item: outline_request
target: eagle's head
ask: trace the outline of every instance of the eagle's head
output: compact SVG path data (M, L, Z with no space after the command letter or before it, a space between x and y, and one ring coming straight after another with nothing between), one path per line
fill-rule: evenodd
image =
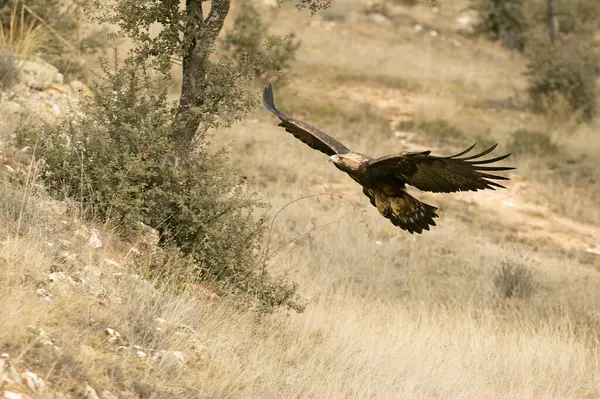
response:
M356 153L350 153L346 154L335 154L329 157L329 162L333 162L337 168L346 172L351 172L359 170L360 168L367 159L366 157L360 154Z

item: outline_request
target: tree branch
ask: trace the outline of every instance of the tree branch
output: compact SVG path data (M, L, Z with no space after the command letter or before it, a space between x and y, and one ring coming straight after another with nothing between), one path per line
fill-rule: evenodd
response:
M209 14L205 21L206 28L205 33L203 38L205 39L207 44L213 44L222 28L224 23L224 21L229 12L231 4L231 0L212 0Z

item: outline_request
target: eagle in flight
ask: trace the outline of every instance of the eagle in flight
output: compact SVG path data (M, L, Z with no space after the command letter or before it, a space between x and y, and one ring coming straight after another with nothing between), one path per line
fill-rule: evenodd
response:
M409 195L406 191L407 184L424 191L447 193L461 191L476 191L485 189L506 188L492 180L509 180L509 178L488 173L516 169L511 167L497 166L486 166L492 163L500 161L510 156L510 154L484 160L480 158L495 150L497 143L479 154L462 157L474 148L476 144L457 154L445 157L432 156L430 150L419 152L405 152L374 158L354 152L335 139L307 123L293 118L280 111L275 107L272 87L270 83L263 91L263 103L265 108L277 116L281 121L278 125L312 148L328 155L330 161L340 170L347 173L350 177L363 187L363 192L383 217L387 218L396 226L411 233L420 233L436 225L433 219L437 217L436 207L426 204Z

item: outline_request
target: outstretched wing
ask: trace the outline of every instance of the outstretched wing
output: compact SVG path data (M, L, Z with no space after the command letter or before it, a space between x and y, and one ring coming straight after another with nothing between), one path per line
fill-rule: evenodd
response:
M280 111L275 107L272 87L270 83L263 91L263 103L266 109L275 114L282 121L278 126L284 127L287 132L291 133L297 138L312 148L331 156L337 154L344 154L352 152L341 143L330 136L307 123L292 118Z
M395 154L369 160L368 163L374 175L383 178L392 176L423 191L438 192L446 193L460 191L474 191L486 189L495 189L493 187L506 188L492 180L511 180L506 177L488 173L516 169L512 167L496 166L486 166L489 164L500 161L511 155L509 154L486 160L479 159L496 149L497 144L478 154L466 157L459 158L473 149L475 144L460 153L447 157L430 156L431 151Z

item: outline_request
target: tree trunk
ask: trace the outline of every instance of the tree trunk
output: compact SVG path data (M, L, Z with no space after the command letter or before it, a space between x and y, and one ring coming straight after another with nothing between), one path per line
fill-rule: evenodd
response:
M202 5L204 0L186 0L186 9L188 16L184 32L183 42L187 47L183 58L182 85L181 95L176 117L176 127L170 138L180 147L181 156L187 151L199 127L197 118L193 117L192 108L203 106L203 95L206 85L207 68L210 54L230 8L231 0L212 0L210 11L205 20L203 16Z
M555 0L547 0L547 16L548 32L550 40L553 44L555 42L558 32L558 19L556 15L555 4Z

